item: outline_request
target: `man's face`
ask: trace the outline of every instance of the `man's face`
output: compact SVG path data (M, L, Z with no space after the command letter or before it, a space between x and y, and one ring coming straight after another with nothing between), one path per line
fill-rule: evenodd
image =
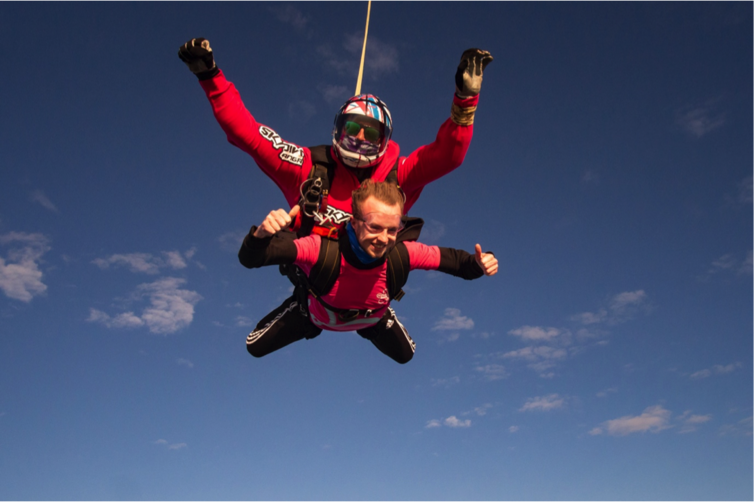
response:
M395 245L397 233L400 229L401 209L399 204L390 206L370 196L361 204L361 219L352 218L352 223L359 243L371 258L381 258Z

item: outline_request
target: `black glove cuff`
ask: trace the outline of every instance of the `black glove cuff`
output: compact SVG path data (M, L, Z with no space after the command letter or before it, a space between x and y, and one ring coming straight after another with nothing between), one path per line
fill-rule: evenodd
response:
M219 67L215 66L215 67L210 70L209 70L202 72L196 73L196 75L199 81L201 81L208 80L213 78L220 72Z

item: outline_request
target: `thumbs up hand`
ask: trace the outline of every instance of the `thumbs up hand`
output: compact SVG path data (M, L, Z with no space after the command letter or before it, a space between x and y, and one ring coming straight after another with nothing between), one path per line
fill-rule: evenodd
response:
M476 243L475 248L475 257L476 261L480 267L483 271L486 276L491 276L497 273L498 269L498 261L493 254L489 253L483 253L480 245Z
M264 238L275 234L286 228L294 221L300 210L300 206L296 205L289 211L282 209L275 210L269 213L253 234L257 238Z

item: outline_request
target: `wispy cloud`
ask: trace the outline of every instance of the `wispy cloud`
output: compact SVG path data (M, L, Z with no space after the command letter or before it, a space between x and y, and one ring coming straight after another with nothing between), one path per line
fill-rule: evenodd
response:
M519 337L523 340L528 341L548 341L557 337L563 333L563 331L557 328L549 327L548 328L536 326L523 326L523 327L509 331L509 334Z
M438 379L432 378L431 381L431 385L434 387L449 387L456 384L460 383L460 376L454 376L449 378Z
M162 256L156 256L146 253L114 254L106 258L97 258L91 262L103 270L108 269L111 265L116 267L125 266L129 268L131 272L150 274L158 274L163 268L178 269L182 269L187 267L187 260L189 260L195 255L195 249L191 249L182 255L179 251L166 251L162 252Z
M248 232L239 230L237 231L227 232L223 234L218 237L218 241L222 249L233 252L237 253L242 243Z
M187 359L183 358L180 358L176 361L178 365L180 365L185 366L189 368L193 368L195 364L191 361Z
M539 396L527 399L527 401L518 411L522 412L533 411L549 411L562 408L565 406L565 398L556 393L545 396Z
M167 441L163 439L158 439L158 440L154 442L154 444L159 445L165 446L168 450L180 450L188 447L187 443L172 443L172 444Z
M613 325L627 321L633 318L638 311L642 310L647 311L647 293L643 290L621 292L616 295L608 302L608 306L599 309L595 312L584 312L571 316L571 320L578 322L584 325L590 325L602 323Z
M705 276L700 277L700 279L706 279L715 274L722 273L730 273L741 276L752 274L752 250L748 250L744 258L737 257L732 254L726 254L721 256L713 261Z
M482 374L483 378L489 381L493 381L503 379L510 375L509 374L506 369L505 366L497 364L489 364L485 365L478 365L474 367L474 370Z
M603 390L596 393L596 397L602 398L606 397L611 394L615 393L619 390L615 387L611 387Z
M444 426L452 428L466 428L471 426L471 419L462 420L458 419L454 414L442 420L435 419L429 420L425 426L425 428L438 428Z
M168 277L149 283L139 285L134 296L135 299L148 299L150 303L139 316L132 312L121 313L114 317L91 307L88 322L100 323L109 328L132 328L146 326L150 332L157 334L166 334L173 333L190 325L194 315L194 306L203 298L197 292L179 288L186 283L185 279Z
M316 53L324 65L334 70L341 76L351 76L358 70L363 46L363 31L345 35L343 45L336 49L328 44L322 44L316 48ZM393 45L382 42L379 38L370 36L367 45L364 70L365 76L372 78L379 78L385 75L399 72L399 56L397 48Z
M307 27L309 20L299 9L291 5L276 5L268 8L268 10L276 15L277 19L285 24L287 24L300 31L305 29Z
M11 232L0 236L0 245L9 247L5 258L0 257L0 288L7 297L29 303L34 297L45 293L47 286L42 282L43 274L39 267L42 256L51 249L47 238L39 233Z
M689 409L674 419L681 423L678 433L680 434L684 434L696 431L700 425L708 422L712 420L712 415L703 415L693 414Z
M753 417L749 416L735 423L722 425L718 432L721 436L742 436L751 437L753 428Z
M753 199L753 176L748 176L738 184L738 202L742 204L751 204Z
M726 118L725 113L719 111L717 105L719 99L714 99L700 105L688 105L678 109L675 114L675 121L678 126L688 134L696 138L700 138L721 127L726 123Z
M317 89L320 93L325 101L330 104L336 104L340 105L352 96L352 89L341 85L326 85L322 84L317 87Z
M731 373L737 369L742 367L742 364L739 362L729 364L725 365L715 365L709 368L706 368L695 372L690 375L690 379L703 379L708 378L714 375L718 375Z
M635 416L625 416L615 419L603 422L600 426L596 427L589 432L592 435L600 435L605 433L609 435L618 436L625 436L634 433L643 433L648 431L653 433L657 433L673 426L669 425L671 412L659 405L646 408L642 414Z
M433 331L440 330L466 330L473 329L474 325L473 320L465 316L461 316L460 309L454 308L445 308L443 317L437 321L431 330Z
M31 201L39 204L45 208L51 211L55 212L59 212L58 208L54 205L52 201L47 197L43 191L39 190L31 191L30 198Z

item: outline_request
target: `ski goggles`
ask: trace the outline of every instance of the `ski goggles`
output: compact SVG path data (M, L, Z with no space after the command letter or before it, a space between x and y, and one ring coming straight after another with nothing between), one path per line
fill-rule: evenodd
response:
M364 133L364 139L372 143L380 143L382 136L381 130L352 121L346 121L344 129L349 136L357 136L359 132L363 129Z
M372 234L382 234L385 230L389 236L396 236L404 227L404 223L400 216L391 217L382 213L368 213L362 218L356 217L359 221L363 222L367 231ZM384 226L385 222L390 224L388 226ZM379 218L379 224L377 221Z

